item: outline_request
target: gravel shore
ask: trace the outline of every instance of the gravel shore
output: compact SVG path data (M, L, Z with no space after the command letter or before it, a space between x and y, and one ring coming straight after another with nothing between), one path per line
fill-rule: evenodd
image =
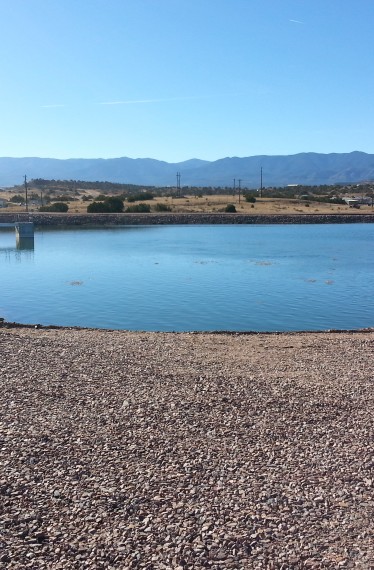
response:
M374 568L373 332L272 334L142 333L92 330L13 328L0 328L0 459L0 569L119 569L231 569Z

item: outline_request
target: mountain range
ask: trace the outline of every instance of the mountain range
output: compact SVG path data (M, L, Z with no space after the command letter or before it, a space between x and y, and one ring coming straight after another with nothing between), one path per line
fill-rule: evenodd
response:
M172 163L146 158L131 159L126 157L107 159L59 159L31 157L27 158L0 158L0 187L7 187L22 184L24 176L29 180L37 178L65 180L103 181L136 184L148 186L176 186L176 176L179 172L181 186L211 186L232 187L235 179L237 185L240 178L242 188L259 188L261 183L261 167L263 175L263 186L285 186L291 184L316 185L327 184L349 184L374 180L374 155L357 151L349 153L338 153L324 154L311 152L280 156L227 157L214 161L193 159L177 163Z

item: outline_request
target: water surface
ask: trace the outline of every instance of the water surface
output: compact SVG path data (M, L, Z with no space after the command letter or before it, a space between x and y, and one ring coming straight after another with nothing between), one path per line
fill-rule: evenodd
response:
M273 331L343 329L370 327L374 326L374 257L372 251L374 228L372 224L313 225L152 226L78 229L41 229L36 231L34 250L16 250L14 231L0 232L0 316L16 322L155 331L220 330L243 331Z

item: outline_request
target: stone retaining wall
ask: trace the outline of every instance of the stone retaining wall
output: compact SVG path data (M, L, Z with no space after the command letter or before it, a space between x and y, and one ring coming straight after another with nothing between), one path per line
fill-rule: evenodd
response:
M229 213L204 213L158 214L154 213L136 214L54 214L48 213L18 214L0 213L0 223L5 223L19 221L32 221L37 226L59 226L74 225L78 226L89 225L152 225L193 224L297 224L352 223L374 223L374 214L334 214L320 215L316 214L262 215L253 215Z

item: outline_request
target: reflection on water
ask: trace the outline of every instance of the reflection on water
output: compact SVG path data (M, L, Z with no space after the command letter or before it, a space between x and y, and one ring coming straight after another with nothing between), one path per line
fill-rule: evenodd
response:
M32 223L16 224L0 224L0 250L34 250L34 227ZM28 226L22 230L18 226ZM12 247L15 239L15 248ZM31 229L27 227L31 225ZM13 230L15 226L16 231Z
M0 247L0 266L2 260L9 262L14 262L19 263L29 261L34 259L34 249L18 249L17 247L9 248ZM1 284L1 278L0 281Z
M32 259L34 254L34 238L21 238L17 236L14 231L0 231L0 258L6 259L9 262L13 260L19 262Z
M35 234L35 244L23 242L14 247L14 234L0 233L0 317L19 322L136 330L180 331L185 330L256 330L261 331L284 330L316 330L372 327L374 319L374 259L372 253L374 224L345 224L341 225L235 226L148 226L105 228L78 228L38 230Z

